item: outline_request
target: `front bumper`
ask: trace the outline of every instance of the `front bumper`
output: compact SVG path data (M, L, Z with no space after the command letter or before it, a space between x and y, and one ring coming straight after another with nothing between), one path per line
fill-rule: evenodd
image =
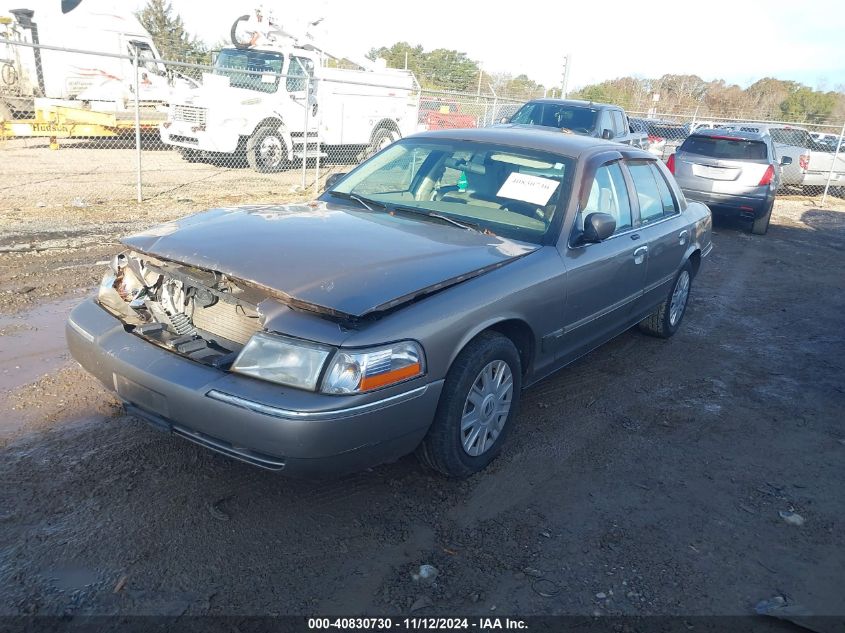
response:
M768 193L764 195L754 196L727 194L683 188L684 195L689 199L706 204L714 213L718 213L756 219L765 214L773 197L773 193Z
M72 311L65 330L70 353L87 370L122 399L128 412L160 428L249 463L299 476L331 475L359 470L398 458L414 450L425 435L434 416L443 383L438 381L421 384L415 381L373 394L341 397L312 393L280 386L206 366L159 347L126 330L122 323L89 298Z
M241 133L236 129L223 126L217 126L214 133L199 129L194 125L180 121L170 121L158 127L161 140L164 144L193 150L220 153L233 153L237 151Z

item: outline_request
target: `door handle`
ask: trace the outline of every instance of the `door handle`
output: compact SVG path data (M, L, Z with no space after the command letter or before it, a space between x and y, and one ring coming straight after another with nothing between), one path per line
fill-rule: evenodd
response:
M639 264L643 263L646 253L647 255L648 247L646 246L642 246L637 248L633 253L635 264Z
M679 243L684 246L687 242L689 235L689 234L688 230L684 230L679 233L678 237L679 239Z

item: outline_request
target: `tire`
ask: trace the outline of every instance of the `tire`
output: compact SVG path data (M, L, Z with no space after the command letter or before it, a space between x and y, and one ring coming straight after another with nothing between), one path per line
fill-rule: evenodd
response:
M751 229L752 234L759 235L765 235L767 232L769 227L774 201L773 199L769 204L764 214L753 221Z
M517 414L520 399L522 371L519 353L511 340L496 332L483 332L461 351L448 372L433 423L416 452L422 463L448 477L462 478L483 470L499 453ZM475 411L477 423L462 432L462 422L471 420ZM509 373L512 386L508 391L504 384L497 388L498 380L507 381ZM482 372L486 373L488 383L482 377Z
M373 139L369 147L368 151L369 157L379 152L400 138L400 134L393 130L382 127L377 130L373 136Z
M237 38L237 27L241 21L248 21L251 15L245 14L236 19L232 25L230 32L230 38L234 46L239 49L244 49L249 48L249 42L244 43L239 41Z
M686 310L693 278L692 267L688 259L677 274L666 299L655 312L639 323L639 329L644 333L661 338L669 338L674 335L679 328ZM676 297L676 292L679 293L676 300L680 302L678 311L673 312L673 301Z
M261 125L248 139L246 147L246 156L249 167L258 172L265 173L278 172L288 166L287 148L284 140L276 125Z
M179 152L183 160L190 163L194 163L201 162L202 158L201 154L196 150L189 149L185 148L179 148Z

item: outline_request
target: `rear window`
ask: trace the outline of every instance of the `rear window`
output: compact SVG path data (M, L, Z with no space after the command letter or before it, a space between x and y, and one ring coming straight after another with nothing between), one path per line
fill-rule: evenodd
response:
M769 131L774 142L782 144L800 147L807 148L809 144L809 134L805 130L799 129L771 128Z
M683 151L719 159L730 159L763 160L767 159L767 149L765 143L758 141L700 136L689 136L681 146L679 150Z

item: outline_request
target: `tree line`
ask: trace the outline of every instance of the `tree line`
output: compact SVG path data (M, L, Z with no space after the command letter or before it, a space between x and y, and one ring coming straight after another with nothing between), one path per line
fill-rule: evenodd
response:
M845 90L828 91L816 90L798 82L769 77L758 80L746 88L720 80L706 81L696 75L680 75L668 74L656 79L644 79L632 77L623 77L586 86L568 95L573 98L616 103L631 111L640 112L653 111L666 114L695 114L699 117L740 118L755 118L810 123L845 120ZM654 95L660 95L656 101Z
M759 118L812 123L845 119L845 86L833 91L816 90L798 82L766 77L745 88L719 80L707 81L696 75L667 74L657 79L623 77L585 86L569 93L567 97L617 104L631 111L731 118ZM487 73L480 63L461 51L443 48L425 50L422 45L399 42L369 50L369 59L383 58L391 68L405 68L413 72L424 89L490 95L517 100L524 100L544 96L561 97L560 87L547 87L524 74ZM199 64L210 64L213 50L221 46L210 46L188 32L180 16L174 13L170 0L148 0L146 6L135 15L150 34L164 59Z

